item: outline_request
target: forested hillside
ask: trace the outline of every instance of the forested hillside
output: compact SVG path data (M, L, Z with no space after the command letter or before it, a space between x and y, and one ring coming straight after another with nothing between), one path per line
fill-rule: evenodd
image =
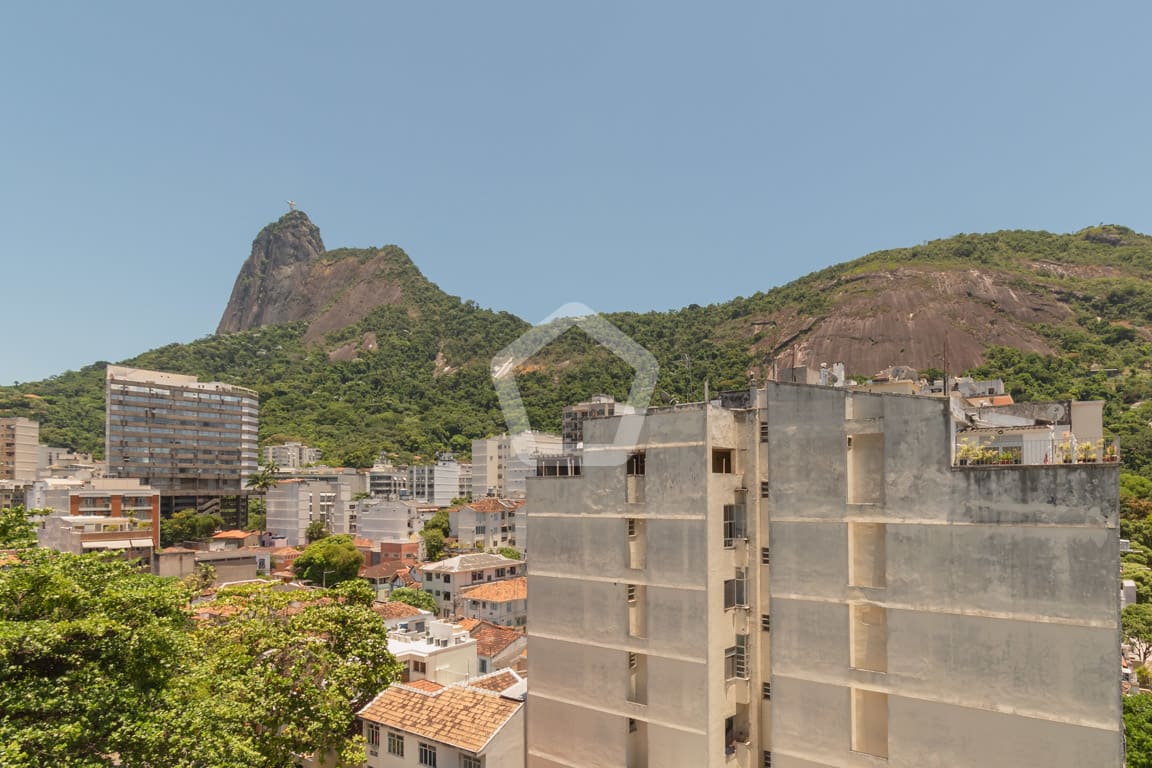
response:
M706 380L713 391L744 386L777 356L782 364L845 361L852 375L868 375L890 364L1004 377L1017 399L1065 397L1107 399L1107 427L1123 438L1127 466L1152 478L1152 439L1148 437L1152 394L1152 239L1121 227L1094 227L1072 235L1014 231L957 237L871 255L809 275L791 284L719 304L662 312L612 314L608 319L655 355L660 365L655 404L701 399ZM191 374L250 387L261 393L261 441L299 439L322 448L330 461L364 467L381 451L393 452L401 462L446 449L467 451L470 441L504 429L488 370L492 356L529 328L523 320L441 292L396 246L367 249L339 249L308 257L312 272L328 280L344 261L371 271L355 272L361 283L375 279L389 300L347 316L356 319L317 338L315 318L262 326L156 349L119 363ZM633 379L629 367L577 331L569 331L525 365L516 378L535 427L557 430L562 406L602 391L624 398ZM0 388L0 415L28 415L41 421L44 442L103 453L103 362L41 381ZM333 324L334 308L351 293L342 285L331 298L313 297L314 311ZM293 286L266 284L265 295L295 295ZM237 304L235 316L253 308Z

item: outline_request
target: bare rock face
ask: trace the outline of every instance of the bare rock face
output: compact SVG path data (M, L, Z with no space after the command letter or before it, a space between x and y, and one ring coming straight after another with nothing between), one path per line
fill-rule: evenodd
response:
M264 228L253 241L251 254L241 268L227 306L217 329L217 333L233 332L273 324L281 324L309 318L316 312L316 297L300 290L313 265L325 251L319 230L302 211L294 210Z
M321 342L326 334L358 322L379 306L404 303L406 286L431 286L403 251L395 247L326 251L318 229L303 211L295 210L265 227L254 240L251 253L241 269L216 333L226 333L303 320L309 324L303 340L309 343Z
M761 332L754 345L760 359L773 356L780 367L843 362L852 373L869 374L904 363L918 368L937 367L959 372L982 363L985 348L990 345L1010 346L1029 352L1053 353L1052 345L1032 329L1035 324L1063 324L1073 319L1073 311L1052 293L1018 283L1014 286L1008 276L980 270L929 270L906 268L860 275L825 286L834 298L829 313L813 317L781 313L757 321Z

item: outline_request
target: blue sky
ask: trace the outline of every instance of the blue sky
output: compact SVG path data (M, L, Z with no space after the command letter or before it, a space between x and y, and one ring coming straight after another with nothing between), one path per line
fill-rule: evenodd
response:
M667 309L765 290L832 263L958 233L1021 228L1067 232L1104 221L1152 232L1146 191L1152 163L1146 34L1152 13L1143 3L833 3L537 2L491 3L152 3L9 3L0 10L0 308L0 382L31 381L98 360L119 360L165 343L197 339L214 331L253 236L294 198L321 228L327 247L399 244L443 290L536 322L567 301L607 311Z

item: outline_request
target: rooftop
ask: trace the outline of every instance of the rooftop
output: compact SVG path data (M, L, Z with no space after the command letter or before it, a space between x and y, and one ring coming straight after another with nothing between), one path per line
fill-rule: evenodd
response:
M432 572L451 573L475 570L486 568L516 565L521 565L524 561L514 560L498 554L477 553L456 556L442 561L424 564L420 569L425 572Z
M385 602L375 602L371 608L385 619L402 619L422 615L426 615L431 616L431 614L413 606L397 601L389 601Z
M487 513L505 511L512 511L524 505L525 500L521 499L501 499L494 497L486 497L466 504L465 506L479 512Z
M492 657L498 655L518 640L525 637L523 633L514 629L498 625L485 621L480 621L469 629L470 635L477 640L477 654L484 657Z
M504 580L489 582L473 587L466 587L461 589L460 595L467 599L494 602L505 602L515 600L527 600L527 579L525 575Z
M430 685L396 684L381 693L358 714L365 720L474 753L480 753L496 734L523 706L523 702L507 698L480 685L494 685L483 678L432 690ZM505 671L491 677L510 675Z
M236 529L234 530L223 531L216 533L211 537L214 539L239 539L241 540L253 535L259 535L254 533Z

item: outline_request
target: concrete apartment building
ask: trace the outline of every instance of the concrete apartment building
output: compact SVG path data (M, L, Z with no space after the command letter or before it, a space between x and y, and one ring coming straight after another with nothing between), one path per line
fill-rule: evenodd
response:
M409 466L409 478L408 485L410 498L440 507L449 507L453 499L461 496L461 466L450 453L438 454L435 464Z
M109 477L137 478L161 492L164 513L186 508L218 509L224 496L236 499L237 509L246 505L245 479L258 469L258 395L250 389L216 382L201 382L192 376L109 365L106 372L106 453Z
M266 446L263 450L264 464L273 464L282 469L297 469L320 463L321 459L321 451L299 442L290 442L282 444Z
M527 765L531 768L874 768L883 764L895 768L1121 768L1123 747L1117 653L1120 644L1116 464L958 466L955 428L948 400L849 392L839 388L771 383L764 390L727 394L720 401L649 410L635 451L609 466L588 456L611 442L619 418L584 422L584 465L530 479L531 543Z
M535 453L546 455L561 453L563 447L562 437L540 432L530 432L516 436L506 434L472 441L472 458L471 499L476 500L490 496L502 498L523 498L526 492L526 478L535 474L535 460L521 458L518 454L520 445L533 447Z
M526 541L527 517L523 499L514 500L491 497L482 497L449 512L450 536L457 538L461 548L483 551L499 549L505 547L517 548L519 543Z
M39 453L39 422L22 417L0 418L0 481L11 481L17 484L30 484L38 478Z
M350 469L318 467L299 471L282 479L266 492L266 529L275 536L283 536L288 546L306 545L306 530L312 521L322 521L331 534L358 535L359 522L356 512L356 495L367 492L367 476Z
M30 486L26 495L26 507L52 510L52 514L42 519L38 529L38 543L42 547L77 553L92 549L159 547L160 493L134 479L98 478L86 481L49 478L37 481ZM123 536L90 535L118 530ZM147 539L148 545L141 543L138 539Z

